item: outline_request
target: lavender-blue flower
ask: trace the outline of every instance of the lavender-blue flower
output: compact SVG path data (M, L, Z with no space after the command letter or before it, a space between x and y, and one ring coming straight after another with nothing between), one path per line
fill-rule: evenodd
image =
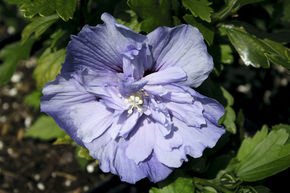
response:
M60 74L55 79L44 86L41 102L41 110L54 118L58 125L63 129L79 144L89 150L91 156L99 160L100 168L105 172L110 172L120 176L121 180L132 183L146 177L155 182L165 179L174 169L180 167L184 161L188 160L187 155L197 158L201 156L204 149L208 147L212 148L225 131L217 122L224 113L224 108L216 100L203 96L190 87L197 87L207 78L213 67L213 59L208 53L202 36L197 29L189 25L181 25L173 28L165 27L158 28L146 36L136 33L127 27L119 24L111 15L104 13L101 17L105 24L94 26L84 26L77 36L72 36L67 48L67 55Z

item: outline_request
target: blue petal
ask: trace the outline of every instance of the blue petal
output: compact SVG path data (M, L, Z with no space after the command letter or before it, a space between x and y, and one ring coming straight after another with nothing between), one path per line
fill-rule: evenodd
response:
M146 36L149 38L149 43L152 47L152 51L153 57L156 63L154 70L157 71L165 69L169 67L180 67L186 72L187 76L187 81L181 84L197 87L206 79L213 68L213 62L212 57L208 54L207 49L202 36L199 31L195 28L189 25L181 25L173 28L165 27L160 27L155 30Z
M62 72L71 72L77 70L81 70L85 68L88 68L94 71L106 70L107 71L122 72L122 65L123 53L126 52L127 48L132 46L137 47L141 43L146 40L146 37L140 34L138 34L127 28L117 23L115 19L111 15L104 13L101 18L104 22L104 24L95 26L84 26L77 36L73 36L67 48L67 56L64 64L63 65Z
M103 104L96 101L95 101L87 103L81 104L76 105L72 107L71 108L70 116L73 121L74 125L78 128L77 132L77 136L84 142L87 143L97 138L105 132L109 127L112 123L112 112L107 110L106 108Z
M179 129L175 132L182 136L183 142L183 147L185 152L195 158L197 158L201 156L203 151L206 147L210 147L210 148L214 147L217 142L221 136L225 133L225 129L223 127L215 125L208 121L207 122L202 128L191 127L187 125L183 122L178 119L174 118L173 119L174 125Z
M149 157L152 152L153 148L155 142L152 133L154 131L155 127L154 123L148 120L143 118L144 119L140 120L136 126L136 130L132 133L128 139L128 146L126 149L126 154L128 158L134 160L136 164L138 164L142 161Z
M74 79L69 75L63 74L57 76L55 80L50 82L45 85L42 92L43 96L41 99L41 111L53 117L57 124L69 134L78 144L83 145L83 143L79 137L78 138L77 133L78 127L74 123L74 121L70 115L71 109L80 104L90 103L95 101L95 96L86 92L86 90Z

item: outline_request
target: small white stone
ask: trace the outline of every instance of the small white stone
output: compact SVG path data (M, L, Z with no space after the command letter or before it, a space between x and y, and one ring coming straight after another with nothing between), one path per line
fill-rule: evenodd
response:
M9 109L9 104L8 103L4 103L2 106L3 110L5 110Z
M88 164L86 168L88 173L93 173L94 171L94 166L91 164L89 164L89 166Z
M13 88L8 91L8 92L10 96L16 96L18 92L16 88Z
M38 184L37 182L37 188L42 191L45 190L45 187L43 183L39 182Z
M12 77L11 78L11 82L15 83L20 82L21 78L22 78L22 74L18 73L14 73Z
M64 184L66 187L72 186L71 185L72 181L67 179Z
M15 33L16 30L15 29L13 26L9 26L7 29L7 33L11 35Z
M31 117L26 117L24 123L25 127L27 128L31 126L32 121Z
M0 142L0 150L3 150L4 146L4 144L1 140Z
M8 148L7 151L7 152L10 156L13 155L14 152L12 148Z
M249 92L251 89L251 85L250 84L246 84L244 85L240 85L237 87L237 91L245 94L249 93Z
M89 186L84 186L83 189L86 193L89 189Z
M7 117L5 116L1 116L0 118L0 122L5 123L7 121Z
M35 174L34 176L34 180L37 181L41 180L40 179L40 175L39 174Z

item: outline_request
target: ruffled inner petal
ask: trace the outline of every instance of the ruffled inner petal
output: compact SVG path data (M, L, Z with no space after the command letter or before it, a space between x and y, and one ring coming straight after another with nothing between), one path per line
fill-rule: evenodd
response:
M186 81L187 77L186 73L179 67L169 67L150 74L144 77L143 79L148 81L148 85L157 85L168 84L173 83Z
M167 103L166 106L169 109L173 116L185 122L188 126L201 127L201 126L206 124L206 121L203 115L203 110L204 110L202 105L199 101L195 101L191 104L186 104L171 102Z

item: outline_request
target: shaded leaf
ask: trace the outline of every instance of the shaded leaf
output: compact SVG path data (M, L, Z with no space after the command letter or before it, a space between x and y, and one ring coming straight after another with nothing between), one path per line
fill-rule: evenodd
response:
M182 0L182 3L185 8L189 9L193 16L201 18L203 20L208 21L206 22L211 22L211 14L213 13L213 9L210 7L211 3L207 0Z
M188 14L183 17L183 18L187 23L199 29L199 30L208 44L209 45L211 45L213 43L214 35L214 30L209 26L204 23L200 22L198 22L192 15L188 15Z
M45 50L45 51L40 57L37 61L37 66L35 69L33 74L36 81L37 87L40 90L47 82L53 80L56 76L59 72L60 74L61 65L64 61L66 52L65 49L58 50L54 52L49 48Z
M44 115L41 115L36 121L24 134L25 137L40 138L38 139L45 140L49 140L64 136L65 135L65 131L64 131L55 123L54 119L48 116Z
M223 45L220 45L221 53L221 62L225 64L232 64L234 60L234 58L232 54L232 50L230 46L225 44L221 44Z
M227 103L225 109L225 113L223 117L219 120L219 123L224 125L226 130L230 132L231 133L235 134L237 129L235 124L236 116L234 109L232 107L233 103L234 105L234 100L232 96L227 90L222 87L221 86L221 90L224 98L226 99Z
M22 43L26 41L33 33L35 33L35 37L37 38L41 36L52 24L58 20L58 16L56 15L57 14L53 15L45 17L38 17L33 19L31 23L26 26L22 32Z
M283 21L287 21L290 22L290 1L285 0L283 1L282 1L284 5L283 8L283 17L281 18Z
M135 12L131 10L126 10L126 14L127 13L130 15L131 19L131 20L127 22L120 19L117 19L117 22L130 28L136 32L137 33L139 33L141 30L141 23L138 22L138 18Z
M21 60L25 60L29 58L31 48L35 40L33 39L28 39L23 45L19 42L13 43L6 46L0 51L0 58L3 62L1 66L0 67L0 85L2 85L8 82L17 68L18 64Z
M154 188L156 187L151 188L149 192L152 193L190 193L194 192L195 187L194 186L193 181L191 178L183 177L178 177L172 182L168 184L163 183L163 185L161 182L161 187L159 188ZM166 182L168 182L167 179Z
M129 6L135 13L144 20L141 23L141 30L146 32L148 33L160 26L170 26L171 24L171 18L170 13L171 5L171 1L163 0L157 0L159 1L153 0L148 0L144 1L136 0L128 0L127 2Z

